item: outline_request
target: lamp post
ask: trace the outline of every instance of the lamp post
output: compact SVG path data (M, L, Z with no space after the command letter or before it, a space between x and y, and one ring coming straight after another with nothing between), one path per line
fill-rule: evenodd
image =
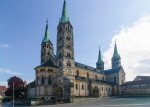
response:
M14 107L14 81L13 83L13 107Z

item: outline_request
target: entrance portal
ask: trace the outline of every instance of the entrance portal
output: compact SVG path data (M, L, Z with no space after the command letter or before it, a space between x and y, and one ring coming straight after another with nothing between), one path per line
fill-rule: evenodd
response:
M97 86L95 86L93 90L93 96L98 97L99 97L99 90Z
M58 86L57 89L57 98L59 98L63 96L63 90L62 86Z

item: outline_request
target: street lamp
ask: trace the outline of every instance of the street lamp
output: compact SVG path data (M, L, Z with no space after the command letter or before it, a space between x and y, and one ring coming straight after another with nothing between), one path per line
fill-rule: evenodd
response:
M13 107L14 107L14 81L13 83Z

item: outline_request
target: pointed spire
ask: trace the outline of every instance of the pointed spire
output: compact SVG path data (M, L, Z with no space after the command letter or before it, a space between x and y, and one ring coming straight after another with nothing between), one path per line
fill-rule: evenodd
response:
M63 8L62 15L60 21L62 23L68 22L69 20L67 12L66 4L66 0L64 0Z
M117 56L120 56L117 50L116 40L115 39L115 44L113 57L115 56L119 57Z
M102 61L100 49L100 45L99 47L99 53L98 58L98 62L101 62Z
M44 37L43 42L46 42L50 40L50 38L48 28L48 20L47 18L46 25L45 33Z

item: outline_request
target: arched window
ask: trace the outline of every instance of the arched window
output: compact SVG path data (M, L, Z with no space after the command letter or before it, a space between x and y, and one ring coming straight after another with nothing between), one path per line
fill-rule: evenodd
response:
M79 70L76 70L76 76L79 76Z
M69 42L71 40L70 36L66 36L66 38Z
M82 89L84 89L84 85L82 83Z
M103 92L103 88L102 86L102 90Z
M95 74L95 79L97 79L97 74Z
M52 84L51 77L48 77L48 84Z
M45 79L43 75L41 83L44 84L45 83Z
M68 68L69 67L71 67L71 62L69 60L67 63Z
M71 47L68 43L66 47L66 48L71 49Z
M89 73L87 71L87 78L89 78Z
M78 84L76 84L76 89L78 89Z
M67 53L67 57L71 58L71 55L68 51Z

